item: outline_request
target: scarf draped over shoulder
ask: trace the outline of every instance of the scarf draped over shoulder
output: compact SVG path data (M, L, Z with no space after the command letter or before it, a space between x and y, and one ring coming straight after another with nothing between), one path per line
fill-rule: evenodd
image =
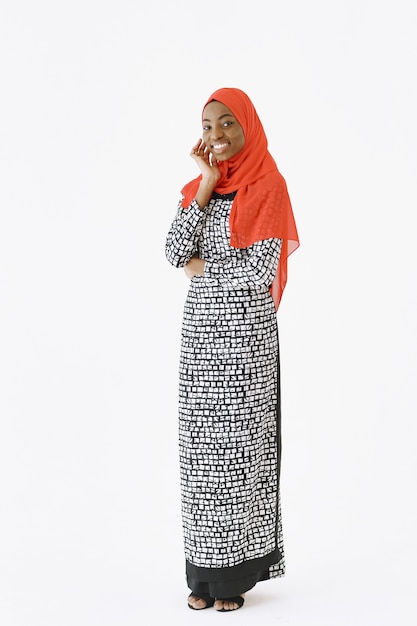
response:
M208 99L202 110L213 100L221 102L231 111L242 127L245 138L244 148L228 161L217 162L221 175L214 191L220 194L227 194L236 191L230 214L230 246L238 248L246 248L258 241L273 238L282 238L281 253L276 275L270 289L277 311L287 280L287 262L289 255L299 247L299 239L286 183L268 149L268 143L263 127L252 102L244 92L235 88L223 88L214 92ZM187 209L196 194L202 177L201 175L186 184L182 190L182 206Z

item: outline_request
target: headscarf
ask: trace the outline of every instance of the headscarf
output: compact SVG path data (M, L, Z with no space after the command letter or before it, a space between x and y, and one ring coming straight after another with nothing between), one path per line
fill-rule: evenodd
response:
M203 108L203 112L208 103L214 100L223 103L234 115L242 127L245 138L244 148L230 159L216 163L222 173L214 191L221 194L225 194L237 191L233 201L229 219L230 231L230 246L237 248L246 248L258 241L273 238L282 238L281 253L276 275L270 289L277 311L287 280L287 258L299 247L299 239L286 183L268 149L268 143L263 127L252 102L244 92L235 88L223 88L214 92L208 99ZM184 186L182 190L183 197L182 206L187 209L196 194L202 177L201 174Z

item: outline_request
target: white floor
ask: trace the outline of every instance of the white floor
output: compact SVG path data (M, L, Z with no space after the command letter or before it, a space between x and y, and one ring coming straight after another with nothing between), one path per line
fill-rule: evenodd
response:
M119 511L96 513L87 507L85 519L68 518L65 526L62 519L21 520L21 528L9 529L9 540L3 536L0 573L0 625L5 626L133 626L159 624L216 624L224 621L242 624L313 626L410 626L417 623L414 565L403 541L398 548L390 544L366 552L366 539L358 549L358 554L344 554L343 542L335 551L331 536L328 545L320 538L321 550L299 550L308 535L300 529L300 542L290 526L287 532L287 573L284 578L261 583L247 594L244 608L225 618L213 609L198 612L189 610L186 603L188 591L184 581L181 543L177 517L162 514L153 522L145 520L138 510L127 522ZM167 497L168 508L175 501Z
M233 623L257 625L330 626L413 626L417 624L415 564L417 560L414 493L414 437L405 438L397 424L398 443L390 429L381 429L380 435L366 441L366 456L362 456L362 439L351 441L338 423L332 432L330 417L325 427L303 420L303 437L296 431L301 420L286 418L282 479L282 504L287 572L283 579L263 582L248 593L244 607L227 618L211 609L197 613L187 608L181 531L175 420L148 419L153 413L153 395L148 404L119 406L112 415L107 400L90 412L73 409L69 418L56 420L54 412L37 413L36 421L24 406L12 421L3 419L9 430L7 439L3 435L0 462L0 626L146 626L154 624L206 624L226 620ZM166 400L165 415L175 400L175 380ZM345 446L338 446L337 428L344 434ZM333 445L324 445L322 432ZM57 401L64 395L57 389ZM309 448L315 451L309 460Z
M156 567L147 573L139 572L139 563L131 563L130 567L117 566L110 557L107 562L90 560L81 564L79 568L69 559L64 563L52 558L42 563L43 570L37 577L35 564L28 570L2 584L1 621L3 626L126 626L149 624L213 624L225 619L242 624L290 625L299 626L395 626L416 624L416 610L413 583L404 573L390 570L393 565L401 567L401 563L358 562L358 571L354 564L323 563L315 575L294 571L283 580L265 582L248 593L244 608L224 619L213 608L200 612L190 611L186 605L186 591L179 574L167 589L150 580L156 573Z

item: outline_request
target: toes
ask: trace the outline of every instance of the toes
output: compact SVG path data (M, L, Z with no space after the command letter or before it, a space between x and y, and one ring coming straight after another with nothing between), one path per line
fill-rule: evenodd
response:
M198 608L201 609L206 608L207 604L206 600L198 599L195 605L197 609Z
M206 608L207 604L206 601L196 596L190 595L188 599L188 602L193 608L198 609L202 609Z
M238 605L235 603L227 601L217 600L215 603L214 608L218 611L227 611L234 610L238 608Z
M240 605L236 602L234 602L230 600L225 600L217 599L214 604L214 608L218 611L232 611L236 610L240 608ZM241 596L243 599L245 594L241 594Z

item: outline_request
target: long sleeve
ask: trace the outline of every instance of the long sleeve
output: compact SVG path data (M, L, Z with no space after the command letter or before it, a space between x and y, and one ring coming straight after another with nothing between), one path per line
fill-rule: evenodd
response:
M206 278L215 280L224 287L234 288L245 287L270 286L274 279L280 256L282 241L281 239L267 239L256 243L244 250L244 254L242 258L228 258L223 261L213 261L207 260L205 265L204 276Z
M194 199L187 210L179 206L175 217L170 228L166 239L165 252L167 260L175 267L184 267L192 257L197 254L198 242L204 222L205 214Z

